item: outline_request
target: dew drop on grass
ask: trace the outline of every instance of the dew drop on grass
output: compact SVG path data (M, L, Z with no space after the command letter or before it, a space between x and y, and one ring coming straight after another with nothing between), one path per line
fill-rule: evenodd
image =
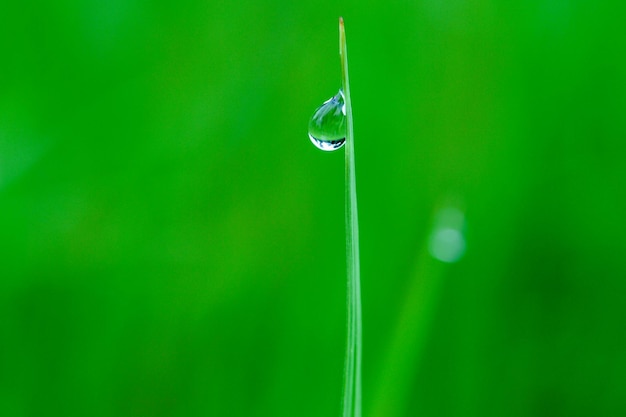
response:
M316 147L324 151L333 151L339 149L345 144L346 136L346 111L343 92L341 88L336 95L325 102L314 113L309 122L308 130L309 138Z
M463 257L466 247L466 243L464 234L465 224L465 213L456 207L449 206L440 210L437 214L435 224L429 240L429 250L431 255L440 261L447 263L453 263L458 261Z

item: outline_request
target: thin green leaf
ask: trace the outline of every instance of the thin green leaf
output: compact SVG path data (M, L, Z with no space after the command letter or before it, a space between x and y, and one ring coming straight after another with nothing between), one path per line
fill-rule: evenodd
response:
M345 160L346 208L345 214L346 226L346 250L347 272L347 308L348 312L347 323L347 337L343 417L361 417L362 392L361 387L362 337L362 317L361 310L360 275L357 197L355 173L355 160L353 126L348 67L347 49L344 22L340 17L339 24L340 53L342 72L342 84L345 101L347 122Z

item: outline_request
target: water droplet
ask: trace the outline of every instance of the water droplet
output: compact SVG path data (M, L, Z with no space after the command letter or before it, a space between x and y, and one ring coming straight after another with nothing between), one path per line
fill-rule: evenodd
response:
M333 151L339 149L345 144L346 136L346 111L343 93L341 89L336 95L328 100L316 110L310 120L308 128L309 137L313 144L318 148L325 151Z
M435 224L429 240L429 250L431 255L440 261L447 263L453 263L459 261L464 255L466 248L466 242L464 234L465 222L465 216L462 210L455 207L449 206L440 210L437 214Z

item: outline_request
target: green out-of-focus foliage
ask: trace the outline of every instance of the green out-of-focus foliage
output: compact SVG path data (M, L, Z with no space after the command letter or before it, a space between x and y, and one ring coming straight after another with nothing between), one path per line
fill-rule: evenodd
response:
M345 265L343 151L323 153L310 144L306 127L313 110L340 87L337 17L345 17L349 46L359 202L364 333L363 405L365 417L553 417L626 415L626 43L624 2L557 0L504 1L454 0L302 2L260 0L90 1L6 2L0 6L0 416L96 416L332 417L340 414L345 335Z

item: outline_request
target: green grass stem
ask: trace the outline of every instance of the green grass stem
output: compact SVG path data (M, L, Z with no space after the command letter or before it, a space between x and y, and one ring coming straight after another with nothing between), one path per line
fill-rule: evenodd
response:
M414 375L421 363L422 357L443 285L444 271L444 265L430 256L425 246L416 257L415 267L403 301L383 364L382 371L377 379L378 385L378 392L372 398L370 410L373 417L399 417L405 415L411 397L410 388L415 385Z
M361 417L362 392L361 387L362 337L362 322L360 284L360 272L357 197L355 173L355 160L353 126L348 67L348 62L345 30L343 18L339 18L339 45L342 73L342 86L346 109L346 120L345 171L345 187L346 196L345 201L347 281L347 334L346 357L343 406L343 417Z

